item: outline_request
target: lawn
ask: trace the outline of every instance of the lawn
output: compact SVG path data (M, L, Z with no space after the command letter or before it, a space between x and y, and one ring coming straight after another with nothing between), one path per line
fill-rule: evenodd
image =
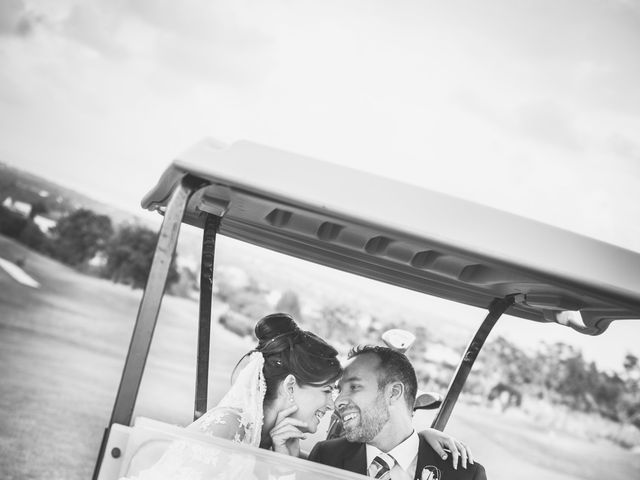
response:
M29 251L8 239L0 236L0 257L9 260L26 259L24 270L42 285L38 290L15 282L0 269L0 374L2 382L0 393L0 479L90 479L104 428L109 419L141 293L123 286L79 274L47 258ZM583 440L544 431L516 416L503 416L482 408L459 405L455 411L450 431L472 446L477 458L487 467L490 479L537 479L566 480L607 478L613 480L640 478L640 456L606 443L591 444ZM166 296L163 306L135 413L178 424L190 422L193 406L197 302ZM215 324L213 332L212 402L216 401L228 386L230 370L241 355L252 345ZM417 420L418 425L427 426L430 420L422 413Z
M104 428L109 419L137 310L140 293L129 288L79 274L47 258L28 251L4 237L0 237L0 256L10 261L26 257L25 271L41 283L40 290L20 285L0 270L0 376L2 383L0 394L0 479L83 479L90 478ZM136 414L155 416L174 423L184 424L190 420L194 387L197 303L168 296L165 301L141 388ZM216 326L213 356L216 365L211 381L220 387L212 392L214 402L229 385L229 372L241 354L250 347L247 342Z

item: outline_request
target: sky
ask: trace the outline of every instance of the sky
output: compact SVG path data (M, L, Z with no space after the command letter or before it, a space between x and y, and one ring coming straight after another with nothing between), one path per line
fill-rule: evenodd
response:
M228 142L245 139L401 180L521 214L640 252L640 4L639 0L453 0L449 1L303 0L182 0L2 0L0 12L0 160L29 170L132 212L172 159L205 136Z

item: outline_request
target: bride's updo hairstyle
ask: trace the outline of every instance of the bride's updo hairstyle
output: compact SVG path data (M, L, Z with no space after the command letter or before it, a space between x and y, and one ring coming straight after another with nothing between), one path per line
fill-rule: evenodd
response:
M337 358L338 352L325 341L313 333L301 330L290 315L283 313L275 313L266 316L259 320L255 327L255 334L259 342L257 347L253 351L261 352L265 360L263 370L267 388L265 396L266 401L274 399L277 395L277 388L288 374L292 374L301 385L322 386L335 381L342 375L342 369Z

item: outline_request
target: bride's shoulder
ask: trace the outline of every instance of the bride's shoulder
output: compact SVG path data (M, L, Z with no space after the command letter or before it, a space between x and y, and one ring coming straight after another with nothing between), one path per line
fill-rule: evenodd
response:
M214 407L197 420L187 427L187 429L235 441L242 442L246 433L246 425L244 419L243 411L239 408L229 407Z
M201 417L190 425L188 428L199 430L210 425L218 425L233 424L237 425L241 422L243 414L242 409L231 407L224 406L226 407L215 407L209 410Z

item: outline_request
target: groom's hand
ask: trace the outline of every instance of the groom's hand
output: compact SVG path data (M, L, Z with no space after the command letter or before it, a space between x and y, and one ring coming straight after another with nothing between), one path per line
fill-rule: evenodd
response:
M297 404L282 410L277 415L275 425L269 432L272 442L274 451L296 457L300 457L300 447L299 440L307 437L299 428L307 427L307 423L291 417L298 409Z

